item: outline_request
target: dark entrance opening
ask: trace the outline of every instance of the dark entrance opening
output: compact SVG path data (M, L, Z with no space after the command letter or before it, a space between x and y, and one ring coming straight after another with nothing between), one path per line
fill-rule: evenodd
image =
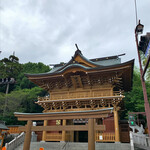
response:
M88 131L75 131L74 134L74 142L88 142Z
M74 134L74 141L77 142L88 142L88 131L75 131ZM74 121L74 125L85 125L87 122L88 121L84 119L80 120L76 120L76 118Z
M79 131L79 142L88 142L88 131Z

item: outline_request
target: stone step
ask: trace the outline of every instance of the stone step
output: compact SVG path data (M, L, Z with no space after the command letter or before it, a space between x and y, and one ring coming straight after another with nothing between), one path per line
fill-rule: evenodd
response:
M45 150L88 150L88 143L71 142L68 142L67 144L63 142L31 142L30 149L31 150L39 150L40 147L43 147L44 149ZM129 143L125 144L127 143L96 143L96 145L95 149L98 150L131 150L130 145ZM17 148L14 150L23 150L23 144L21 145Z

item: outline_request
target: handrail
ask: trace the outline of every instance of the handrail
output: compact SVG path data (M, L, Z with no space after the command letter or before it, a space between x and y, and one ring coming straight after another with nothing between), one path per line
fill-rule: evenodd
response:
M18 146L24 142L25 133L23 132L18 136L13 139L13 140L8 143L5 144L6 150L13 150L18 147Z
M134 134L131 130L130 132L130 136L131 150L134 150L135 145L137 145L137 147L140 146L142 148L148 148L149 150L150 146L150 137L145 136L147 135L135 133Z

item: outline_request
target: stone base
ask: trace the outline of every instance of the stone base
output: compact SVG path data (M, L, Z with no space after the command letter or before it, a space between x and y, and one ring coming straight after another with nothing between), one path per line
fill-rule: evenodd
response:
M43 143L47 141L39 141Z
M115 142L115 144L120 144L122 142Z

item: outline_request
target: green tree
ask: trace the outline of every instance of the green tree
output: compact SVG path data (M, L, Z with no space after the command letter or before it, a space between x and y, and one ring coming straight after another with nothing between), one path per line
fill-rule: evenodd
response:
M22 70L18 76L17 79L16 89L21 89L28 88L30 89L36 86L35 84L31 82L26 78L24 74L27 73L35 74L48 72L50 71L50 67L46 65L44 65L44 64L40 62L39 63L35 63L27 62L29 63L22 64Z
M21 64L19 62L19 58L13 55L10 55L9 58L5 58L1 60L0 61L0 75L1 85L2 85L0 89L1 92L5 92L7 94L9 91L9 87L12 91L14 87L13 84L21 70ZM4 78L5 80L5 82L1 82L3 81ZM10 85L10 84L12 84L11 88Z
M125 110L123 112L121 117L123 118L127 118L128 116L128 112L143 112L145 111L144 102L143 92L140 78L140 74L138 70L137 69L134 71L133 78L133 86L131 91L130 92L126 92L125 94L124 103ZM150 96L150 83L146 82L147 92L149 98ZM150 99L149 100L150 102Z
M150 84L150 63L149 63L146 73L146 74L145 77L146 75L146 79ZM145 68L148 58L144 58L143 60L143 64L144 68Z
M147 58L143 52L140 52L141 59L142 63L143 71L145 67L148 59L148 55ZM146 82L147 80L150 84L150 63L149 63L145 76Z
M19 73L21 69L21 65L19 63L19 58L13 55L10 55L9 58L5 58L1 60L0 61L0 65L1 63L0 68L0 78L15 78Z
M6 95L1 93L0 96L0 120L2 120L6 121L6 124L12 124L14 125L19 123L20 124L20 122L18 122L14 116L14 112L34 113L37 113L42 112L43 108L38 105L34 103L37 101L37 96L44 96L46 92L42 90L42 89L38 87L35 87L31 89L25 89L21 90L13 91L7 95L8 103L5 116L2 116L3 112L4 103L6 96Z

